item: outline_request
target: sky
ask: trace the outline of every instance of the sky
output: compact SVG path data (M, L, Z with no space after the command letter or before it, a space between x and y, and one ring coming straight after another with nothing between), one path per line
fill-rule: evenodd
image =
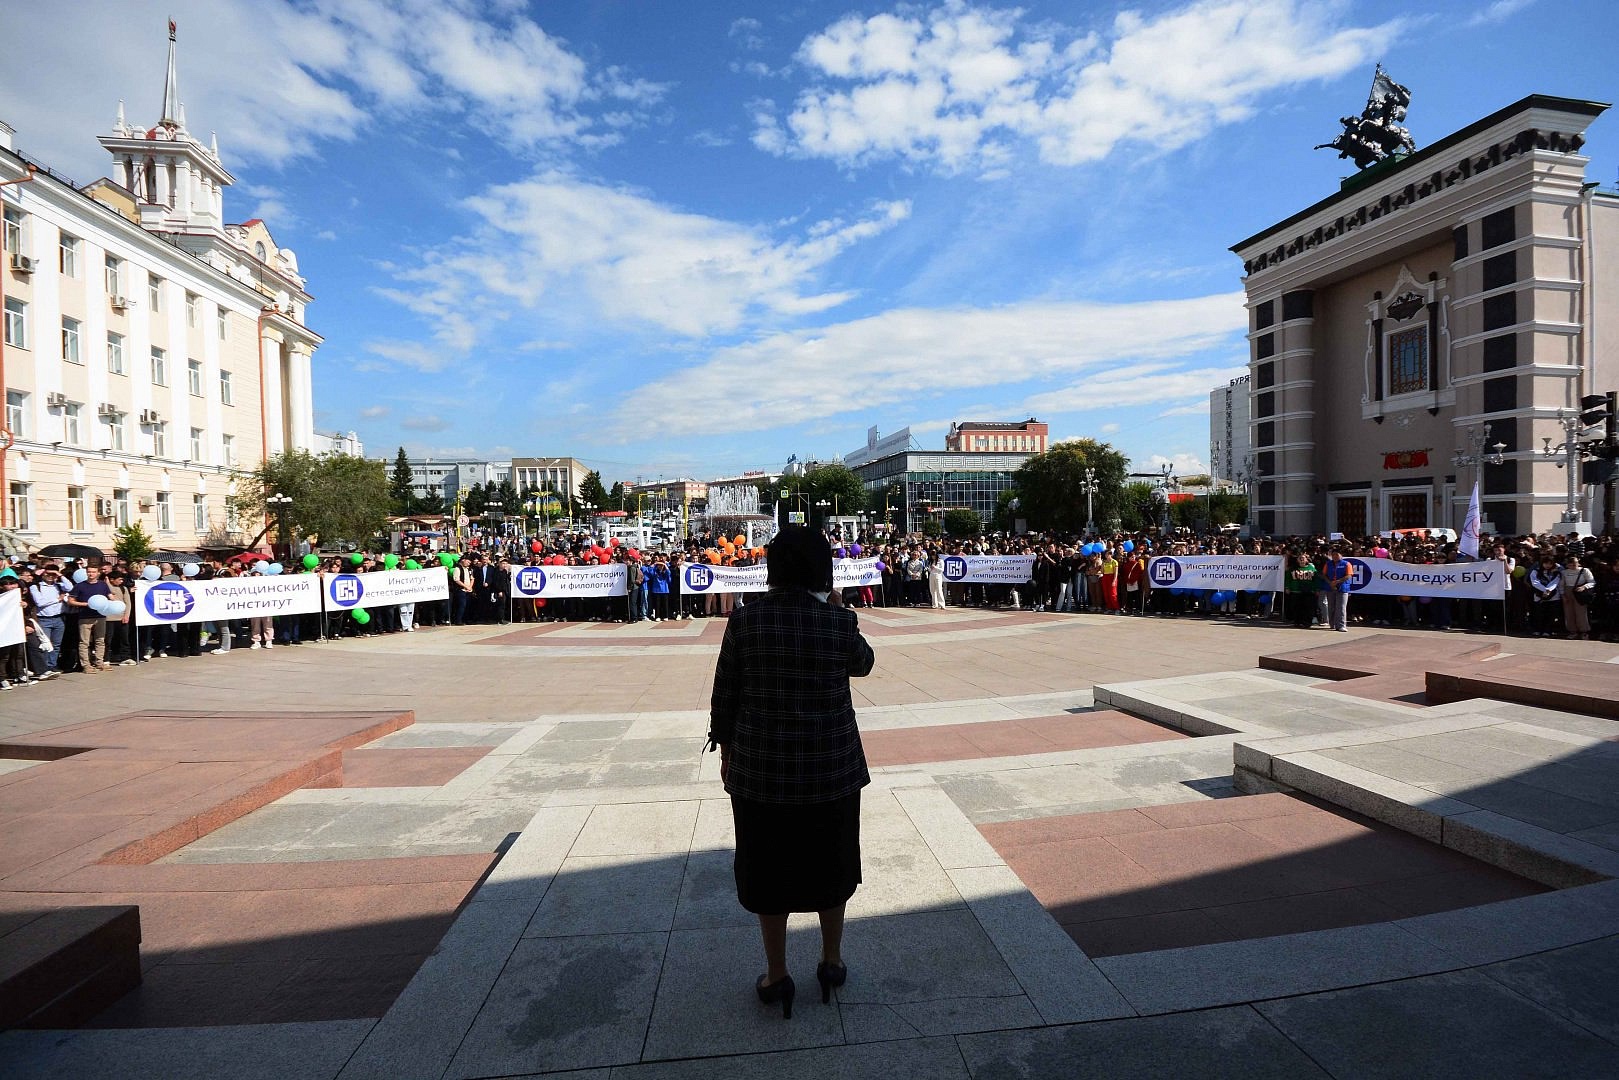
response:
M179 84L193 134L214 133L237 184L225 193L227 220L262 218L307 276L309 324L326 338L315 359L316 427L360 433L370 456L578 456L611 482L779 469L790 454L827 461L908 425L920 447L940 449L951 421L1041 419L1053 437L1110 441L1141 470L1205 471L1209 391L1246 371L1241 266L1228 247L1335 191L1353 165L1319 149L1362 104L1378 61L1414 94L1407 122L1419 148L1532 92L1614 102L1619 6L1608 0L1433 0L1212 0L1190 3L729 3L716 0L185 0L48 4L0 2L0 118L16 128L15 146L83 183L111 171L95 136L111 129L120 98L134 126L156 123L163 89L167 17L179 23ZM1607 114L1590 129L1588 175L1612 188L1619 173L1619 128Z

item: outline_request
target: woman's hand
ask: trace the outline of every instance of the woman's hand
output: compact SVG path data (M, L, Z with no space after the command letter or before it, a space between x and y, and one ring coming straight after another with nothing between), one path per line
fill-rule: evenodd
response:
M722 783L728 781L728 769L729 765L728 752L728 748L724 745L719 746L720 758L720 771Z

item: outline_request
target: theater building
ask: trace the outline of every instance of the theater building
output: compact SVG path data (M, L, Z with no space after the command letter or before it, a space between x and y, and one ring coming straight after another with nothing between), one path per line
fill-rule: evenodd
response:
M1607 105L1533 94L1403 158L1381 161L1345 181L1338 192L1246 239L1231 249L1243 260L1250 341L1249 425L1256 525L1269 534L1363 533L1392 528L1460 527L1475 480L1480 481L1486 530L1509 534L1556 529L1559 523L1591 518L1598 489L1571 484L1558 449L1582 397L1619 387L1619 196L1587 181L1583 147L1587 128Z
M0 431L0 526L30 547L72 541L110 550L113 530L139 521L161 549L241 543L250 523L235 522L227 507L236 472L255 469L268 454L316 447L312 401L312 355L323 339L304 323L309 299L293 251L278 247L263 221L225 222L223 192L233 181L211 137L206 145L189 131L178 95L172 25L160 116L150 129L127 124L121 103L111 132L98 140L111 155L110 175L82 188L12 148L12 129L0 123L4 331L0 360L6 407Z

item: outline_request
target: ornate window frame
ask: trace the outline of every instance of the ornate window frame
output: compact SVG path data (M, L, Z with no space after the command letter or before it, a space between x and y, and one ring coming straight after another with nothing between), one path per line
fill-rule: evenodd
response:
M1366 305L1366 346L1363 366L1364 386L1361 416L1381 424L1384 418L1426 409L1430 414L1455 403L1451 356L1452 349L1449 322L1450 297L1446 289L1447 279L1435 277L1419 282L1408 265L1402 264L1393 286ZM1394 394L1394 350L1401 338L1415 331L1424 333L1423 359L1428 369L1421 388Z

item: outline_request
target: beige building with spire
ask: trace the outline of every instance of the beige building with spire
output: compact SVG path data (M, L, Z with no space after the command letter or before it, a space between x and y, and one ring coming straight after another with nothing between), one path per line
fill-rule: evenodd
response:
M112 156L111 175L80 188L12 148L12 130L0 123L0 196L4 209L3 338L0 367L6 405L0 435L0 525L30 547L71 541L110 549L113 529L139 520L162 549L240 543L247 524L230 521L226 505L236 474L285 449L315 449L311 358L323 339L304 324L310 298L293 252L277 245L264 221L225 222L224 191L235 179L223 166L216 135L205 145L188 130L177 78L175 28L171 22L166 77L159 118L150 129L130 126L121 102L112 131L98 139Z

